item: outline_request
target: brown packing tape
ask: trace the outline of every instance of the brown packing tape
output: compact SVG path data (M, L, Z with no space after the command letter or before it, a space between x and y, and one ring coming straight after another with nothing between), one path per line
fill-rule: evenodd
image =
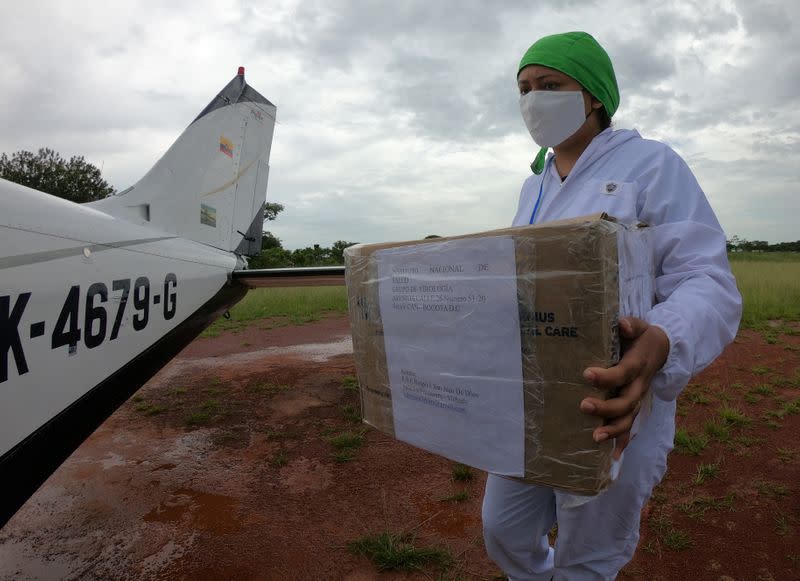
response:
M378 295L378 285L370 282L378 279L377 265L368 259L375 250L368 246L361 245L350 248L346 256L346 271L355 275L346 277L349 310L353 341L353 348L362 405L362 412L365 422L385 433L394 436L394 430L391 395L386 360L385 343L383 337L383 326L381 322Z
M513 228L439 239L429 242L414 241L357 246L346 249L347 287L355 358L365 421L381 431L394 436L394 420L383 324L379 306L379 281L377 261L372 258L380 250L418 244L445 245L453 241L492 236L513 236L515 250L517 299L519 309L525 427L525 481L547 485L580 494L597 494L610 483L612 443L594 444L591 432L603 422L578 411L579 402L588 395L607 397L606 392L593 389L583 381L582 370L591 365L607 367L616 363L619 353L619 342L616 332L619 312L618 245L621 226L608 216L599 214L537 226Z
M579 339L548 336L531 332L530 325L521 325L526 417L539 429L526 431L526 480L581 493L595 493L607 484L610 465L611 443L596 445L591 438L592 431L603 423L598 419L578 412L579 403L585 396L606 397L606 393L588 386L582 376L583 369L591 365L606 366L615 362L614 316L619 302L614 269L617 255L615 229L605 227L601 219L584 228L585 222L573 221L535 231L529 243L536 246L536 252L524 251L524 244L518 244L518 287L521 280L534 281L536 295L533 302L520 300L520 310L530 306L538 313L554 313L553 319L564 326L581 330ZM524 256L536 256L529 263ZM542 325L532 325L540 331Z

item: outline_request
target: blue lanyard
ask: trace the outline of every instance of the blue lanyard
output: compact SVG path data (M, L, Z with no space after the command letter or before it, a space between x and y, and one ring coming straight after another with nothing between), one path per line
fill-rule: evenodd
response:
M538 195L534 209L530 219L529 224L533 224L537 215L538 210L542 199L543 191L543 185L548 173L550 165L554 156L552 156L548 159L542 174L542 181L541 179Z

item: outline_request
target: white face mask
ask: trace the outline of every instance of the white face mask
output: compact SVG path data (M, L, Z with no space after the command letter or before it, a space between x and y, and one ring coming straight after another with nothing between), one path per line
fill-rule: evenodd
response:
M583 124L586 119L584 100L582 91L530 91L520 97L520 107L522 116L529 131L534 141L541 147L553 147L558 145L574 134Z

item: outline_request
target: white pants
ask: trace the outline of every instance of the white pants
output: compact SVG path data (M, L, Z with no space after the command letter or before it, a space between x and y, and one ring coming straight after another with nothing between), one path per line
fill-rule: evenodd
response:
M619 571L632 557L638 543L641 509L666 471L666 458L673 445L675 403L654 399L652 412L626 450L618 478L605 492L581 506L566 508L563 504L568 495L546 487L527 484L490 474L487 481L482 510L485 546L490 557L512 581L556 581L613 580ZM547 533L557 521L558 533L555 549L549 547Z

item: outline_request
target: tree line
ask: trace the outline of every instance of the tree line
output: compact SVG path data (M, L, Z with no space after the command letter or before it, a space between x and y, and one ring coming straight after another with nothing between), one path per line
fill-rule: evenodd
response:
M41 148L35 153L24 150L8 155L3 152L0 156L0 175L3 179L78 203L82 203L102 199L114 192L114 188L102 178L100 169L85 160L83 156L74 156L67 160L54 150L47 148Z
M800 240L793 242L783 242L771 244L766 241L755 240L751 241L744 239L734 235L731 239L727 240L727 250L730 252L800 252Z
M290 250L283 248L281 240L268 231L264 231L262 239L262 252L249 260L249 267L254 269L263 268L330 266L344 265L344 249L356 243L341 240L334 242L330 248L315 244L311 246L294 250Z

